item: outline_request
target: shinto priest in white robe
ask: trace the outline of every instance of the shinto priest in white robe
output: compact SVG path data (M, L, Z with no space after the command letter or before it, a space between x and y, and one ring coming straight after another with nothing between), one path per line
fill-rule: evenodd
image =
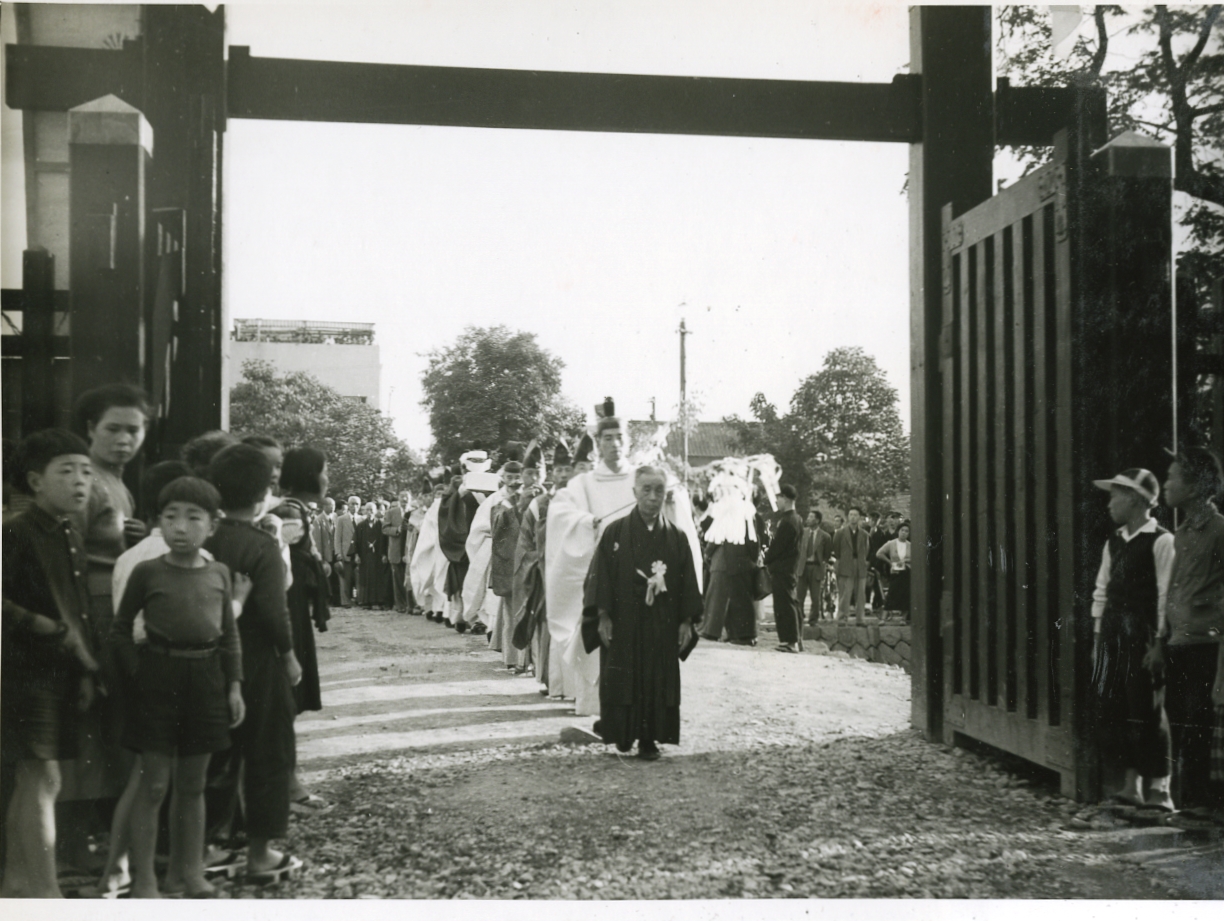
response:
M427 611L442 611L445 605L444 582L436 582L436 573L440 570L444 579L447 561L438 546L439 514L441 499L436 497L424 515L415 549L409 567L409 575L413 592L418 604Z

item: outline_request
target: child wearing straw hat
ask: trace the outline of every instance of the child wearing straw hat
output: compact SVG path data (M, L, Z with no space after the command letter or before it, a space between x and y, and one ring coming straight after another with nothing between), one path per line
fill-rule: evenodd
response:
M1106 542L1093 596L1092 615L1094 619L1093 686L1099 700L1099 728L1102 753L1125 770L1124 785L1112 798L1128 805L1152 807L1170 812L1174 809L1169 787L1172 756L1169 722L1164 708L1164 675L1155 665L1152 650L1163 628L1174 555L1174 536L1149 516L1159 496L1159 482L1149 470L1132 467L1110 479L1093 481L1095 486L1110 493L1108 511L1118 528ZM1150 783L1146 798L1143 787L1145 778Z

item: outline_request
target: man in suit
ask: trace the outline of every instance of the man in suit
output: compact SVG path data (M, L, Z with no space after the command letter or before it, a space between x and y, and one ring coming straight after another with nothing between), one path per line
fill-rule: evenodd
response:
M336 517L334 541L336 563L339 573L340 607L350 607L353 603L354 564L352 559L354 552L354 542L357 514L361 505L359 497L350 496L343 512Z
M838 620L846 620L853 596L856 609L856 622L859 626L864 624L866 581L869 563L869 536L865 528L861 527L861 509L853 506L847 511L847 524L835 533L833 540L833 552L837 559L836 569L839 589Z
M772 581L775 621L780 642L777 650L796 654L799 650L801 622L796 594L796 574L803 532L803 523L794 509L797 493L794 487L788 484L782 486L777 499L779 513L775 521L774 535L765 554L764 561Z
M404 579L405 572L404 547L406 532L406 518L411 506L411 492L405 489L401 491L394 502L388 509L384 518L383 533L388 537L388 549L387 553L391 569L393 596L393 608L396 613L407 613L407 594Z
M814 623L822 617L822 595L827 563L831 554L832 537L821 525L824 517L819 510L811 510L808 515L803 532L796 575L797 579L798 612L800 623L803 624L805 598L810 594L813 608L808 622Z
M329 603L335 606L339 601L338 569L336 564L335 543L335 500L325 496L320 510L314 515L311 525L312 540L327 573Z

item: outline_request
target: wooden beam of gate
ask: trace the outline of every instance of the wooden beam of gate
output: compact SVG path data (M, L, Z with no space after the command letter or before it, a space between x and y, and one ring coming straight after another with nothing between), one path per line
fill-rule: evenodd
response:
M230 46L228 68L228 117L242 118L559 130L768 137L915 143L921 137L917 79L900 74L887 84L821 82L579 73L334 62L251 57L247 47Z
M704 135L748 136L911 143L921 141L921 75L899 75L889 84L877 84L547 72L331 62L250 57L248 47L231 46L228 67L228 116L241 118ZM6 103L13 109L64 111L109 93L135 105L145 98L139 41L120 50L8 44L6 48ZM995 135L998 145L1051 145L1054 132L1069 122L1074 90L1057 87L1012 87L1000 78L995 99Z

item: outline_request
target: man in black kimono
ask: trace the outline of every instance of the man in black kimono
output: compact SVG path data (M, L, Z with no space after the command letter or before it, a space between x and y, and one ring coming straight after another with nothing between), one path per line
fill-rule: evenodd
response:
M693 648L694 626L702 615L702 601L689 542L685 534L661 516L667 489L664 471L649 466L636 470L634 488L637 508L605 529L592 560L584 608L583 639L588 653L600 646L601 661L600 686L601 718L597 728L604 740L626 753L637 740L639 758L654 761L660 757L657 743L679 744L680 660Z

